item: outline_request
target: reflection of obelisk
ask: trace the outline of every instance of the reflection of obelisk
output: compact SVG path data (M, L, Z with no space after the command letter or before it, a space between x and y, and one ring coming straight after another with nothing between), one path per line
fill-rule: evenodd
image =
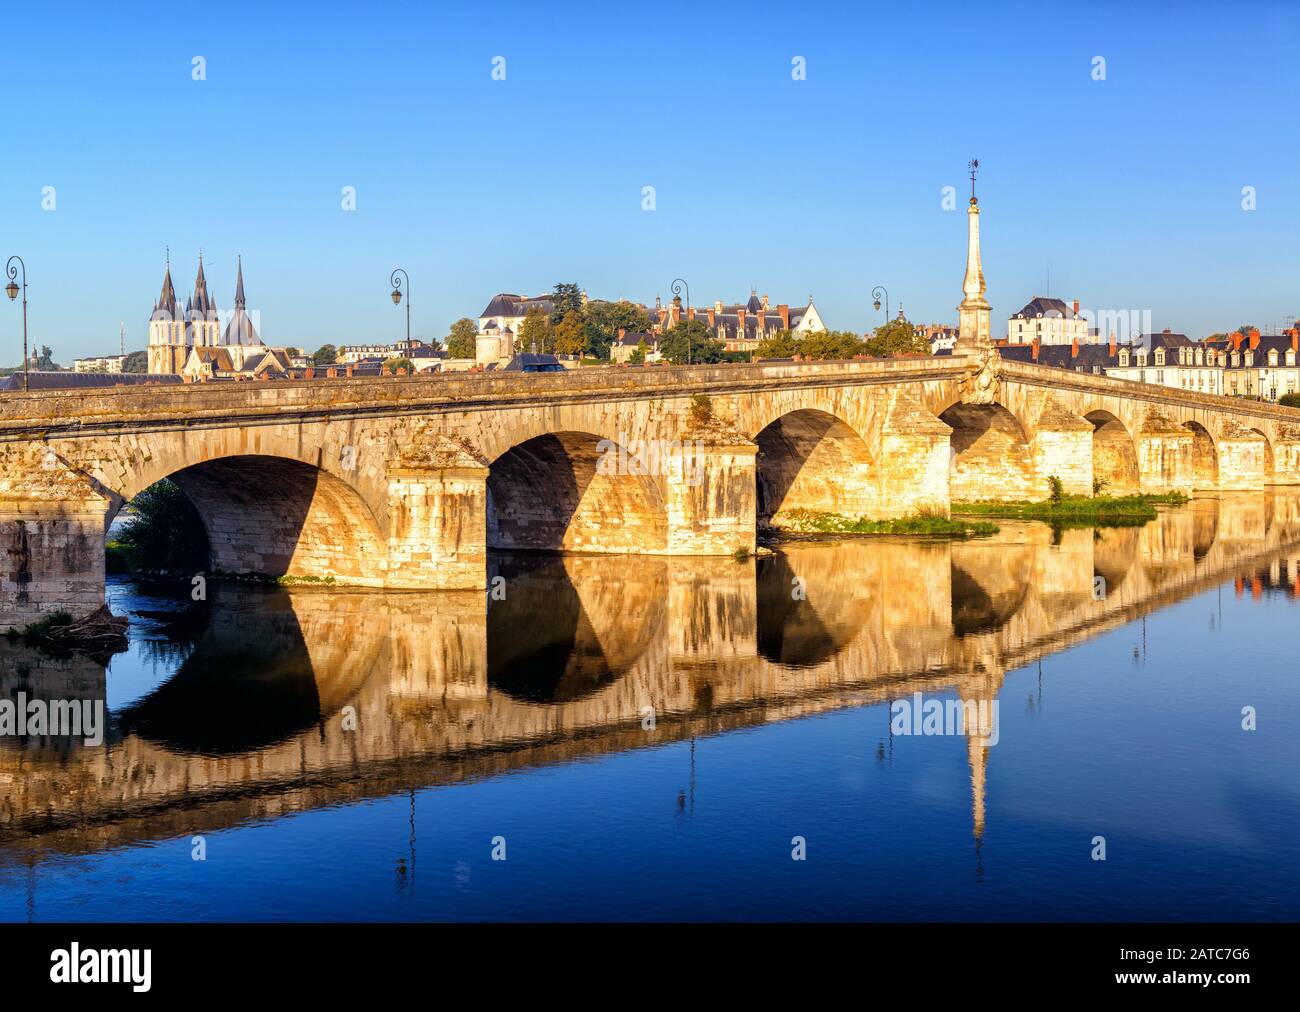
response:
M978 160L972 160L969 164L971 179L971 195L968 208L968 252L965 276L963 286L964 298L957 308L959 313L959 332L955 348L957 354L977 352L991 347L990 324L990 306L985 297L985 284L980 257L979 238L979 209L975 189L975 179L978 168Z

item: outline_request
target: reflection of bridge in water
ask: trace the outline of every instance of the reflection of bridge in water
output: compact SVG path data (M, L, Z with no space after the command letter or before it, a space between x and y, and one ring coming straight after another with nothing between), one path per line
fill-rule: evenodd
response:
M177 674L147 697L114 715L115 728L102 749L55 741L7 741L0 750L0 839L6 846L77 852L215 830L250 820L699 736L924 692L953 692L967 701L995 699L1006 672L1258 567L1273 566L1272 582L1300 586L1300 496L1280 491L1196 501L1142 528L1053 531L1042 524L1009 525L994 539L963 542L865 540L790 544L778 556L742 562L721 558L503 556L493 563L506 580L506 599L486 605L482 592L421 593L217 590L208 620L175 630L182 659ZM3 693L49 698L104 697L105 671L88 660L43 658L0 640ZM974 833L982 834L987 750L969 738ZM646 706L656 709L654 730L641 726ZM792 596L796 576L806 590L806 602ZM356 712L356 730L344 727L348 706ZM1107 590L1099 601L1093 591L1098 575Z

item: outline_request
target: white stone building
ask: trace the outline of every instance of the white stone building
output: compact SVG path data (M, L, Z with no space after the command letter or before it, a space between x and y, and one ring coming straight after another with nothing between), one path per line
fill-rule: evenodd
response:
M1081 345L1089 342L1089 328L1087 319L1081 315L1077 298L1071 306L1059 299L1039 296L1034 298L1008 320L1007 340L1011 345L1032 344L1036 340L1042 345L1070 345L1076 341Z

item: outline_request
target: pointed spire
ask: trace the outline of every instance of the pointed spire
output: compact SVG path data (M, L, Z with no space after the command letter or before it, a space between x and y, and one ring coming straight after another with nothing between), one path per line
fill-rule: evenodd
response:
M246 305L242 272L242 255L238 257L237 274L237 284L235 296L235 308L238 310L246 309Z
M957 308L959 313L959 334L957 342L959 349L971 350L991 344L990 323L990 306L985 297L986 291L980 252L979 206L975 191L975 179L978 168L978 160L972 160L970 164L972 192L968 208L968 247L966 269L963 284L963 299Z
M174 287L170 273L169 250L168 248L166 266L160 296L155 304L153 318L158 318L162 313L164 318L175 320L179 314Z

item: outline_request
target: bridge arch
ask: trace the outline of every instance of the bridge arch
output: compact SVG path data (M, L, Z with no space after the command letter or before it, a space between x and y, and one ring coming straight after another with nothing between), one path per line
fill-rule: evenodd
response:
M1109 411L1097 409L1084 416L1093 425L1092 452L1094 484L1101 483L1105 493L1113 495L1131 495L1139 493L1141 484L1139 464L1135 442L1123 421Z
M800 408L785 413L767 424L757 435L756 475L758 523L777 527L784 526L791 511L800 510L833 514L854 519L875 517L879 509L879 478L877 462L866 442L853 427L836 415L818 408Z
M1258 426L1250 429L1250 431L1260 436L1263 441L1263 475L1265 484L1271 484L1275 483L1277 473L1276 468L1273 441L1264 429Z
M663 551L667 544L667 514L663 483L667 463L652 443L648 446L624 445L589 432L568 430L533 436L506 449L490 465L487 483L487 547L510 550L633 553Z
M953 430L950 439L950 495L953 502L993 499L1022 500L1040 498L1040 492L1028 432L1016 415L1002 404L972 404L959 402L951 405L938 417Z
M1212 490L1217 488L1219 479L1219 457L1216 443L1208 429L1199 422L1192 420L1183 423L1183 427L1193 434L1192 453L1192 473L1195 490Z
M387 551L377 518L363 497L343 479L301 461L259 454L234 454L191 464L164 476L180 488L199 515L207 537L211 569L215 574L298 578L377 586L383 583L382 565ZM118 494L125 500L138 494L128 482Z

